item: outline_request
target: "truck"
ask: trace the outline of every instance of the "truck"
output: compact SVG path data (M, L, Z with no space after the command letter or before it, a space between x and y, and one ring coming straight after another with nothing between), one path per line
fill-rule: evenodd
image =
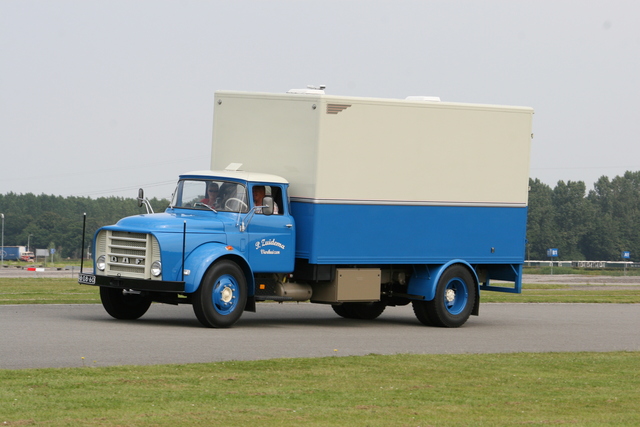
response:
M3 254L3 259L6 260L24 261L29 262L33 261L33 253L26 250L26 246L2 246Z
M217 91L214 96L213 132L210 169L180 174L169 207L162 213L154 213L140 188L137 203L147 206L147 214L128 217L97 230L93 239L93 273L81 272L78 283L99 286L101 301L107 313L116 319L138 319L155 303L190 304L202 326L220 328L233 326L245 311L254 312L261 301L306 301L329 306L338 315L347 319L374 320L387 308L411 305L417 321L427 326L462 327L472 315L478 315L481 291L521 292L526 238L529 167L533 108L444 102L434 97L413 96L403 100L325 95L323 90L300 90L280 94L230 91Z
M35 262L34 253L30 251L26 251L21 254L20 259L21 261L30 262Z

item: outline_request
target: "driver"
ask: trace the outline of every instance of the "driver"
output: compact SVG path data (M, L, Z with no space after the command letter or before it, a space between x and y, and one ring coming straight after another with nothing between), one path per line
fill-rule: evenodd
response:
M259 206L263 206L263 199L266 193L265 186L254 186L252 190L254 205L256 207L255 212L257 214L262 214L262 208ZM274 201L273 210L273 214L278 214L279 212L278 206Z
M218 184L214 182L209 182L207 190L207 197L201 200L200 202L205 204L215 209L219 209L219 206L217 202L219 192L219 188Z

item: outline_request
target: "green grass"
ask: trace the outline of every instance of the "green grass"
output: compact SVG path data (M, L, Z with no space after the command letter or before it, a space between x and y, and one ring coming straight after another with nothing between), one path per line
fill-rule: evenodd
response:
M0 278L0 304L47 304L100 303L98 287L93 286L79 285L77 279L67 278Z
M543 284L523 284L522 294L514 294L499 292L494 292L486 291L481 293L481 303L495 302L510 303L640 303L640 288L630 286L624 289L603 289L603 285L588 285L584 284L577 287L573 285Z
M14 426L31 425L64 426L76 425L203 426L217 425L234 426L281 426L298 425L321 426L470 426L487 426L565 424L587 426L640 424L640 352L597 353L493 354L467 355L408 355L290 359L202 364L98 368L8 370L0 371L0 425Z

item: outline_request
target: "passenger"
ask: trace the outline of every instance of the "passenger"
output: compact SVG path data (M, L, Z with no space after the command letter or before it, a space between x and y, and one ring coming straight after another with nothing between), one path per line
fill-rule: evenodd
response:
M256 207L255 214L262 214L262 208L259 206L263 206L263 198L265 197L266 191L265 186L254 186L252 190L254 205ZM274 200L273 209L273 214L279 214L279 209L277 203L276 204Z
M218 201L219 187L217 183L213 182L208 184L207 193L207 197L201 200L201 202L215 209L219 209Z

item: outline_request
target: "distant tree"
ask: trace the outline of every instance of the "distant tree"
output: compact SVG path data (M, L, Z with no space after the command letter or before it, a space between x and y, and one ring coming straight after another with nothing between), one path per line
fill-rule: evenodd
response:
M580 181L568 181L565 185L564 181L559 181L553 191L553 197L552 197L558 244L559 253L563 259L580 260L585 259L585 255L581 251L583 240L589 232L592 225L593 211L585 197L586 191L586 186L584 182Z
M582 251L588 260L614 260L620 245L620 234L615 216L614 199L615 198L613 186L608 177L602 176L594 185L594 189L590 190L587 198L594 212L592 226L583 239Z
M138 207L136 200L113 197L93 199L86 197L72 197L64 198L60 196L9 193L0 196L0 212L5 213L5 246L26 246L28 241L32 249L44 249L55 248L57 256L61 258L76 258L85 252L95 232L99 227L117 222L121 218L146 212L145 207ZM170 202L165 199L152 199L150 202L156 212L164 211ZM85 248L81 248L83 212L87 214Z
M542 259L546 257L546 248L558 246L558 242L555 227L553 205L552 199L553 195L553 190L547 185L543 183L538 179L530 179L529 184L530 188L529 193L529 203L527 227L527 238L528 244L527 257L530 259Z
M638 232L640 225L640 172L632 172L628 171L622 176L617 176L611 181L606 177L601 177L594 185L594 190L590 191L588 198L593 207L595 212L594 229L588 237L590 257L608 260L620 260L622 250L629 250L636 259L640 256L640 236Z

